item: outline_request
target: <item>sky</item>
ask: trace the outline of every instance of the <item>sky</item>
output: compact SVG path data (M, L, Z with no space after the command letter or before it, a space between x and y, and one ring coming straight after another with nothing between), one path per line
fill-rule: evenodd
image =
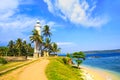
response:
M15 40L18 38L22 38L23 40L27 40L27 42L30 42L29 38L32 33L32 29L33 30L37 20L39 20L42 28L46 24L50 26L50 29L52 33L52 41L57 43L61 49L61 53L65 53L69 52L69 53L77 51L99 50L118 49L120 49L120 0L69 0L0 0L0 46L7 46L8 42L11 40Z

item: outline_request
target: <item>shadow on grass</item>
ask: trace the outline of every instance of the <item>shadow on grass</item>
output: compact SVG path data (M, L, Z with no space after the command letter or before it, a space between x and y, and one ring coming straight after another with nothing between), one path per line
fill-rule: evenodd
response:
M82 69L82 68L75 65L72 65L72 67L78 69Z

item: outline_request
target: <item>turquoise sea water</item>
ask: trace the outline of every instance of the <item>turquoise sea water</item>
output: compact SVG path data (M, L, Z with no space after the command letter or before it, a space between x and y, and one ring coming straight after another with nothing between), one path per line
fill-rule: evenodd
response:
M87 58L86 59L83 63L85 65L91 66L99 68L108 70L116 72L119 74L120 74L120 53L98 53L96 54L87 54Z
M81 64L86 65L92 67L94 67L107 70L112 71L118 74L120 74L120 53L114 53L116 52L112 53L113 52L109 53L95 53L93 54L89 53L91 54L86 54L86 60L82 62L84 63ZM58 56L67 56L65 54L61 54Z

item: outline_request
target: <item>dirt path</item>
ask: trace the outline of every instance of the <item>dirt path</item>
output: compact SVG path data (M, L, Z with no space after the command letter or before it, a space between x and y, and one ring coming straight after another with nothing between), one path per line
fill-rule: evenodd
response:
M50 61L46 59L42 59L41 61L29 66L26 68L25 68L23 72L21 72L20 76L19 74L18 80L47 80L47 78L45 74L45 69L47 65L49 62Z
M47 80L47 78L45 74L45 69L47 65L49 62L49 60L41 58L42 59L38 60L37 61L33 63L20 68L13 71L4 75L0 76L0 80Z

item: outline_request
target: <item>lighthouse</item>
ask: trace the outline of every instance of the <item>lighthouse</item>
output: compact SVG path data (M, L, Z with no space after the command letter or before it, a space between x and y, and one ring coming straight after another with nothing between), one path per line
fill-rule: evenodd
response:
M34 56L33 54L34 58L39 58L37 57L41 56L40 48L40 44L39 41L35 40L37 41L34 41ZM40 22L41 21L37 20L35 26L34 27L35 31L36 29L40 37L41 33L41 27Z

